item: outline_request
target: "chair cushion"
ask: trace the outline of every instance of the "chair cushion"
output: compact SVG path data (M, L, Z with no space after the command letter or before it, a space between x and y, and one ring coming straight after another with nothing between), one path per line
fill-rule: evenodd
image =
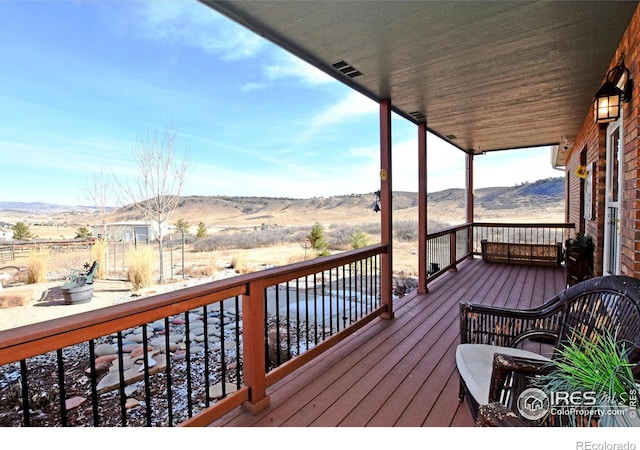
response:
M493 366L493 360L494 354L498 353L546 361L550 359L540 354L520 349L483 344L461 344L457 346L456 355L456 362L459 375L463 379L469 393L481 405L488 404L488 400Z

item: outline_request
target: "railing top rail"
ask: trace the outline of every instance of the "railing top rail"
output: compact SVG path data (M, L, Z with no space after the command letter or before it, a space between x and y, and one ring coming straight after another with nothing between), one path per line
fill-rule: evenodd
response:
M345 265L356 261L387 252L388 248L388 244L375 244L370 246L355 250L346 251L341 253L321 258L290 264L286 266L269 269L254 273L253 275L258 275L263 281L265 285L271 285L301 277L339 266Z
M427 233L427 239L430 239L455 232L463 229L471 227L473 224L469 223L465 223L465 224L456 225L439 230L432 233Z
M570 223L514 223L492 222L474 222L473 225L475 227L492 227L515 228L559 228L574 229L576 224Z

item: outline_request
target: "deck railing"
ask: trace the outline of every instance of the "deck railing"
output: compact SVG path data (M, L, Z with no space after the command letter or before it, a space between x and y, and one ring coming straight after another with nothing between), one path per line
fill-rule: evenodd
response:
M470 256L470 252L469 241L471 237L472 229L472 224L464 224L443 229L436 232L427 234L426 240L427 256L427 280L430 281L450 270L455 270L456 266L464 259Z
M41 323L0 331L0 388L8 394L0 398L0 426L148 426L205 425L243 403L257 409L267 403L266 388L386 311L380 300L380 255L387 251L387 245L379 244L362 249L208 283ZM45 384L34 382L45 379Z
M467 257L481 254L481 241L485 239L494 242L538 244L552 245L564 241L575 234L575 225L570 223L551 223L547 224L535 223L494 223L476 222L471 224L464 224L447 228L433 233L428 233L426 237L426 255L427 281L431 281L447 271L456 269L457 264Z
M567 239L574 236L575 229L575 225L570 223L551 223L547 224L535 223L483 223L478 222L473 224L473 250L474 254L480 254L481 250L481 241L484 239L494 242L551 245L558 243L562 243Z

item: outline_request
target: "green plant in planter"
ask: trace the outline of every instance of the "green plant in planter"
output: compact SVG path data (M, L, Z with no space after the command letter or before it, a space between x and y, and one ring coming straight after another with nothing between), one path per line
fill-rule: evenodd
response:
M567 284L571 286L594 276L594 243L591 236L583 233L577 233L575 237L567 240L565 244L566 248L566 254Z
M589 251L593 251L594 247L593 239L590 235L583 233L577 233L575 237L567 240L567 249L577 250L582 249Z
M584 400L581 414L565 416L569 425L590 425L592 420L602 416L608 426L630 426L629 417L633 418L638 415L637 393L638 387L635 382L632 371L633 366L628 359L628 349L623 342L618 342L614 336L606 332L602 334L592 332L590 337L572 330L572 340L559 350L559 357L552 361L552 369L538 380L538 387L546 393L578 393L576 398ZM625 407L625 414L609 414L600 412L608 410L618 412Z

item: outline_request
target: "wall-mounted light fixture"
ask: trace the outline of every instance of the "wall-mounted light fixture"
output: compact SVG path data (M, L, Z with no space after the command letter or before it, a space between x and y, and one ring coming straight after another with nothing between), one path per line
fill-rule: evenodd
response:
M620 109L623 102L628 102L631 100L633 88L633 81L630 77L629 71L624 65L624 54L623 54L618 65L610 70L607 74L607 78L605 82L597 92L594 99L594 117L596 123L605 123L617 120L620 115Z

